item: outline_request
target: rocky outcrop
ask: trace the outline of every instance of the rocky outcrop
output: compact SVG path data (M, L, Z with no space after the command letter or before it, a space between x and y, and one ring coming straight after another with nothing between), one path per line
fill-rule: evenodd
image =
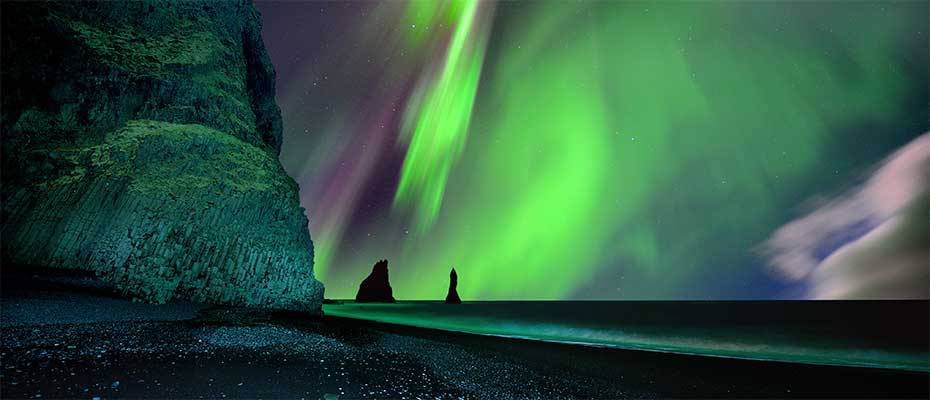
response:
M276 158L281 144L281 117L274 99L274 73L261 39L260 19L250 2L198 2L144 1L136 2L2 2L2 156L2 255L4 263L91 270L126 293L154 303L180 298L206 302L319 312L324 287L313 277L313 249L295 181L288 177Z
M448 291L445 302L449 304L458 304L462 302L457 292L457 273L453 267L450 273L450 283Z
M386 302L393 303L395 300L392 294L392 289L389 282L388 267L388 260L380 260L374 265L371 273L361 283L356 296L356 302Z

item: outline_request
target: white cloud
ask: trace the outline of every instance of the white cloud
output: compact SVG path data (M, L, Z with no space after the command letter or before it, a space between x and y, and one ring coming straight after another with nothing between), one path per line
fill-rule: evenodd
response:
M807 297L821 299L930 299L930 132L916 139L884 160L864 184L836 198L823 203L812 212L781 227L763 244L762 248L774 270L790 280L807 282L810 288ZM868 227L867 233L852 241L844 244L825 257L816 253L839 237L863 226Z

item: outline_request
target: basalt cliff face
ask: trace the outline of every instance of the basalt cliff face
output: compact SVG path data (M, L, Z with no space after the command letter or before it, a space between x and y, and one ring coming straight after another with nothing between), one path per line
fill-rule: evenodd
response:
M274 72L262 42L260 17L250 2L2 2L2 215L3 264L91 270L131 296L158 303L177 298L214 303L319 312L324 287L313 277L313 248L296 185L276 160L281 143L281 117L274 99Z

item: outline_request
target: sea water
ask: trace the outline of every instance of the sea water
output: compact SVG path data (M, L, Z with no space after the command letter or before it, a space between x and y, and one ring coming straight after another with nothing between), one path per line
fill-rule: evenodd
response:
M748 359L923 371L930 371L930 312L930 302L924 301L482 301L454 305L427 301L409 301L390 304L346 302L342 304L325 304L324 311L327 316L361 319L385 323L478 334L616 348Z

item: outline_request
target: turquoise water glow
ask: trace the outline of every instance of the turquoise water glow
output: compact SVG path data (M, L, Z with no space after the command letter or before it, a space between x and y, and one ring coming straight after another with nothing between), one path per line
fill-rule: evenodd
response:
M438 302L401 302L394 304L329 304L324 306L325 315L451 331L615 348L747 359L924 371L929 371L925 319L915 322L914 310L927 309L928 302L911 302L472 302L459 305L448 305ZM909 320L895 321L895 315L910 316Z

